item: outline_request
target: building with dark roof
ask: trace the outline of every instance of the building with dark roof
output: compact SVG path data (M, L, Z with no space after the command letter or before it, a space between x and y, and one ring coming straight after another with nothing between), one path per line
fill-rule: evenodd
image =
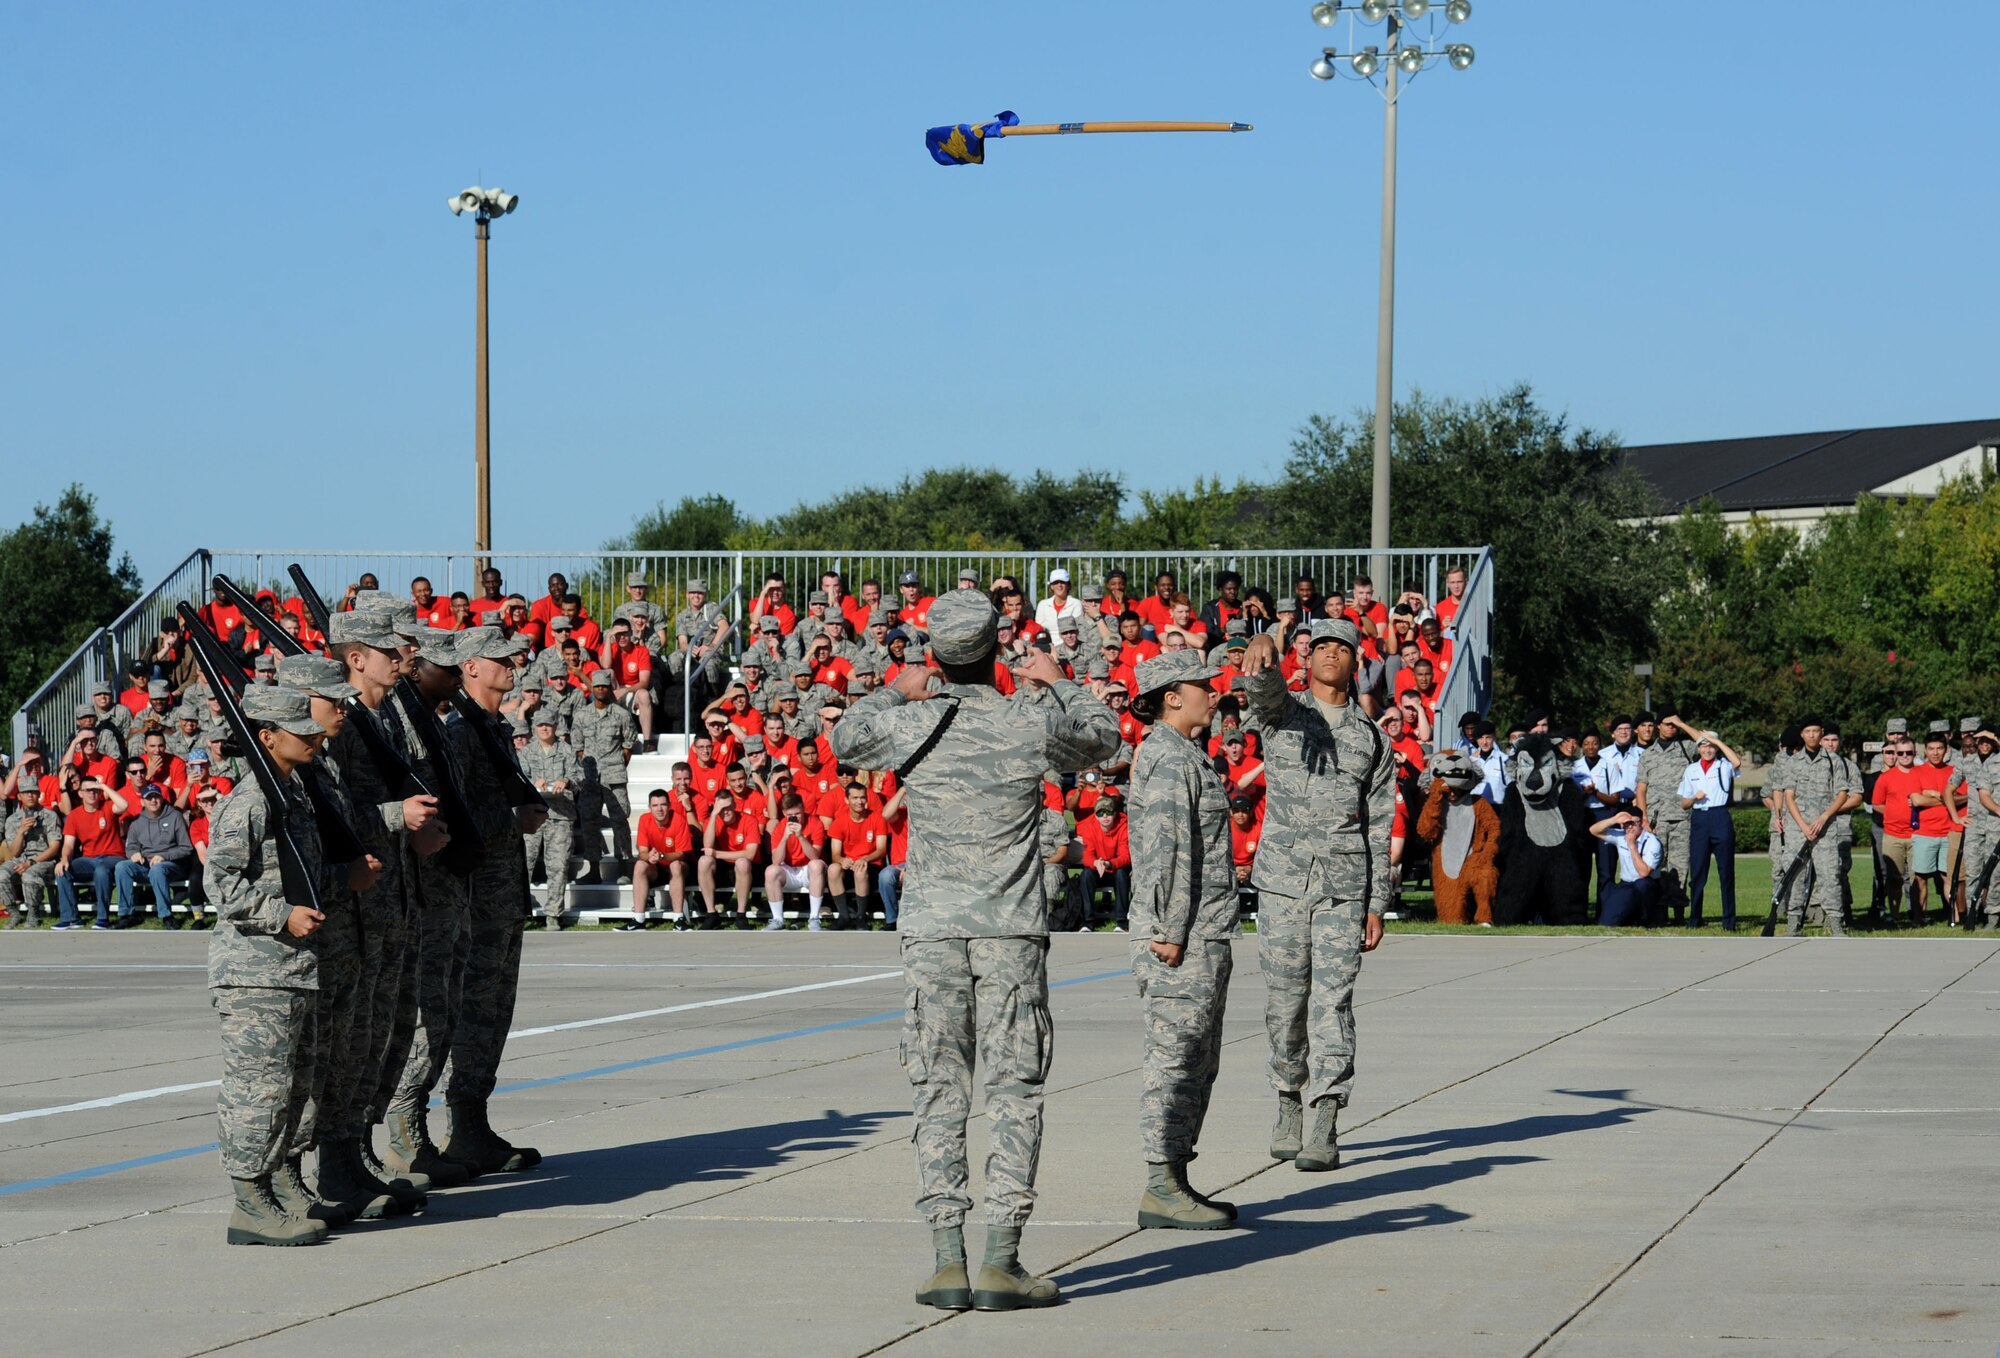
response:
M2000 454L2000 418L1963 422L1769 436L1631 447L1625 450L1624 461L1657 494L1661 515L1675 514L1713 496L1727 521L1742 524L1754 515L1775 522L1806 524L1850 507L1864 493L1886 498L1934 495L1947 480L1964 473L1993 472Z

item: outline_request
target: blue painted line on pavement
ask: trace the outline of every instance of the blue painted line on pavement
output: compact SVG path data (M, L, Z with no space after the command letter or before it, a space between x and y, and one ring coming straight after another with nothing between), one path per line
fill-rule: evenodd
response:
M498 1086L496 1095L587 1079L893 1020L903 1017L904 1010L898 1010L695 1049L683 1050L546 1078ZM110 1175L218 1150L219 1143L209 1143L80 1169L38 1179L0 1186L0 1198ZM1130 975L1129 969L1119 969L1049 983L1051 990Z

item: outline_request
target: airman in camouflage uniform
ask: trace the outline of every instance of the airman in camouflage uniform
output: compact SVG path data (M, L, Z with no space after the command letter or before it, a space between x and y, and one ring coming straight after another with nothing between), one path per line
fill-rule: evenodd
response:
M576 710L571 723L571 737L584 774L583 796L578 812L586 859L594 867L601 847L601 829L608 824L611 831L614 858L621 872L633 859L627 765L630 755L643 747L636 717L613 697L609 671L594 671L591 682L591 704Z
M458 633L458 653L465 691L479 711L454 710L445 731L466 778L460 786L480 839L479 856L469 878L469 936L459 1016L454 1029L444 1092L452 1129L444 1154L487 1173L530 1169L541 1162L538 1150L511 1145L492 1129L487 1105L497 1081L497 1071L514 1010L525 927L530 909L524 838L540 826L543 810L530 806L516 810L507 798L505 775L488 750L497 746L502 758L512 759L505 728L492 714L515 680L511 658L523 638L506 639L497 627L475 627ZM485 722L485 738L471 723Z
M1962 858L1968 919L1975 912L1984 914L1980 928L1990 933L2000 928L2000 871L1988 876L1996 856L2000 856L2000 735L1982 724L1975 735L1975 754L1962 757L1961 767L1968 799Z
M1679 804L1678 787L1688 764L1698 760L1698 749L1676 717L1669 715L1659 718L1655 740L1641 755L1636 781L1638 810L1661 843L1662 854L1658 874L1661 880L1660 909L1667 911L1673 923L1681 924L1688 905L1687 885L1690 868L1690 812Z
M720 691L726 676L725 642L733 626L718 605L709 601L707 580L691 579L687 587L687 606L674 617L675 648L667 661L670 677L682 680L691 687L691 706L698 711L704 706L707 698Z
M1238 913L1227 794L1211 762L1189 736L1204 734L1216 695L1208 684L1219 672L1195 651L1182 649L1142 662L1137 669L1138 686L1158 715L1133 767L1129 819L1133 868L1131 910L1133 969L1145 1008L1146 1036L1142 1060L1140 1130L1149 1183L1137 1213L1140 1226L1219 1230L1236 1218L1233 1206L1204 1198L1187 1184L1186 1166L1193 1157L1220 1063L1223 1021Z
M614 610L613 618L644 619L651 639L656 640L666 621L665 612L661 606L644 596L650 582L643 571L628 572L627 585L628 599ZM629 598L636 589L638 596Z
M416 859L419 932L417 1016L408 1054L388 1102L386 1163L396 1171L422 1173L444 1187L456 1186L478 1169L443 1157L428 1128L428 1105L443 1073L457 1019L470 942L470 901L463 846L451 851ZM466 783L456 748L434 710L455 696L459 688L459 632L431 630L419 642L407 689L399 689L394 705L411 752L413 772L434 792L459 791Z
M278 865L275 828L263 790L252 780L219 803L211 830L204 886L218 913L208 953L208 986L222 1025L223 1073L219 1095L220 1153L236 1197L225 1235L229 1244L315 1245L326 1237L326 1225L289 1209L274 1192L272 1177L282 1169L310 1093L313 1072L319 910L286 899ZM293 768L310 761L325 735L305 694L285 687L251 686L243 695L244 714L260 727L274 728L270 746L285 784L283 818L314 887L329 885L313 811Z
M557 738L554 716L544 711L537 716L529 744L517 757L525 774L542 793L549 806L548 818L538 830L524 838L526 861L530 878L539 863L548 883L542 912L550 928L560 928L565 915L570 861L576 824L577 799L584 782L583 768L574 749Z
M9 928L34 927L39 909L52 880L63 837L61 821L53 810L40 805L40 785L30 777L21 779L16 793L21 803L0 828L0 839L12 852L12 857L0 866L0 904L10 912Z
M1810 854L1813 885L1808 903L1796 889L1785 904L1788 920L1786 937L1796 937L1803 933L1804 914L1808 904L1824 911L1826 928L1830 936L1845 937L1842 916L1839 840L1832 830L1832 822L1860 804L1860 781L1849 762L1822 745L1823 724L1818 717L1806 717L1800 723L1804 748L1792 759L1784 796L1791 823L1801 833L1797 852Z
M1790 774L1790 763L1794 755L1780 748L1767 773L1760 797L1770 814L1768 844L1773 892L1777 890L1801 842L1800 833L1789 821L1789 814L1784 797Z
M910 839L899 918L908 997L901 1056L915 1094L919 1208L931 1223L938 1270L918 1295L919 1302L949 1309L1045 1306L1059 1300L1054 1283L1031 1276L1018 1262L1019 1230L1033 1211L1043 1095L1053 1047L1047 1003L1047 906L1041 879L1043 770L1077 771L1107 756L1119 742L1116 717L1041 655L1031 655L1019 671L1031 684L1050 690L1048 701L1030 704L1004 698L989 684L997 615L983 594L961 592L939 599L929 612L932 648L949 681L930 703L925 670L914 668L856 703L832 733L835 755L850 768L902 770ZM976 1282L967 1283L962 1225L969 1207L966 1134L975 1046L985 1057L985 1099L990 1128L986 1174L987 1251Z
M1247 710L1262 724L1267 791L1266 815L1252 880L1259 895L1260 958L1267 988L1266 1021L1280 1111L1270 1153L1310 1172L1338 1166L1337 1118L1352 1092L1355 1047L1352 993L1363 953L1379 943L1381 914L1389 899L1389 839L1394 809L1394 760L1384 737L1351 696L1361 643L1357 628L1342 619L1314 622L1307 691L1289 693L1272 637L1260 635L1245 654ZM1315 1110L1311 1130L1304 1128L1304 1109Z

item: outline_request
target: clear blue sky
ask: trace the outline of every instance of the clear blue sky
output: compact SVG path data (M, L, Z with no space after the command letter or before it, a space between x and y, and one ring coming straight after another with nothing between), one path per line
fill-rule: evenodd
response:
M1 7L0 449L11 524L74 478L91 488L149 579L194 545L462 547L471 543L472 225L447 213L446 195L476 181L522 195L493 242L495 529L500 548L594 547L658 499L718 490L761 513L815 493L939 464L1113 468L1137 488L1179 485L1206 471L1272 476L1310 412L1348 413L1372 400L1382 107L1369 87L1307 78L1322 37L1302 0L1016 0L1008 4L272 4L13 1ZM1916 24L1851 0L1798 10L1476 0L1474 70L1428 72L1404 103L1397 391L1483 394L1524 379L1572 419L1640 442L1996 415L1991 318L2000 312L1989 56L2000 47L2000 5L1951 6ZM1044 139L997 145L983 168L937 168L920 145L927 124L983 118L1005 106L1030 121L1144 117L1251 120L1250 136ZM304 523L267 517L279 499L303 509Z

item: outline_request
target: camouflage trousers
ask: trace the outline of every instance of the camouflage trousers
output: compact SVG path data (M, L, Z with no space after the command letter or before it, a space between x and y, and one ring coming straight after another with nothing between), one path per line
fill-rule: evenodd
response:
M447 1102L480 1102L488 1098L497 1082L497 1071L514 1010L525 928L530 905L524 855L518 835L508 833L488 841L468 881L466 957L457 1022L452 1031L449 1065L445 1078Z
M1838 918L1843 904L1841 875L1843 846L1829 832L1808 844L1801 842L1797 852L1810 854L1811 889L1809 895L1796 885L1785 905L1786 914L1803 916L1808 906L1832 913Z
M1660 905L1674 920L1680 920L1688 905L1687 887L1690 870L1691 822L1684 817L1678 819L1654 821L1653 830L1661 845L1661 859L1658 870L1661 883Z
M2000 824L1990 820L1975 820L1970 823L1964 834L1961 853L1961 868L1968 911L1982 908L1979 895L1982 880L1990 864L2000 852ZM1984 915L1989 919L2000 918L2000 869L1995 869L1994 878L1989 881L1983 904Z
M565 914L570 861L576 826L572 821L551 816L538 831L525 837L525 866L531 881L537 865L542 868L547 884L542 914L553 920Z
M359 985L363 963L358 904L353 893L341 893L326 903L326 921L316 935L318 946L315 1016L315 1057L309 1097L291 1139L289 1155L294 1158L319 1144L357 1137L366 1129L353 1093L353 1081L360 1069L360 1062L343 1058L352 1048ZM343 1075L349 1081L343 1088L336 1083Z
M223 1068L219 1100L219 1144L224 1169L231 1179L255 1179L276 1171L286 1159L309 1095L313 1068L316 998L312 990L232 986L212 988L211 1001L221 1019Z
M12 863L0 864L0 904L18 918L33 923L44 904L46 891L54 879L55 860L32 864L21 874L14 873Z
M585 784L577 823L585 860L594 867L601 853L603 829L610 828L613 855L622 865L633 860L629 790L627 783L603 784L594 783Z
M1209 1104L1221 1057L1223 1018L1234 959L1230 941L1189 939L1179 967L1167 967L1144 941L1133 943L1133 969L1144 1006L1145 1025L1139 1122L1142 1153L1149 1163L1173 1163L1192 1159Z
M418 895L417 1018L408 1053L388 1107L392 1113L410 1113L426 1106L443 1073L461 1006L461 992L469 946L466 878L421 859L417 868Z
M1778 837L1774 835L1769 842L1769 854L1772 886L1774 893L1782 880L1784 873L1796 855L1798 842L1795 836Z
M960 1225L970 1209L967 1139L975 1048L984 1076L984 1104L988 1119L988 1153L984 1176L988 1224L1022 1226L1032 1214L1041 1141L1044 1087L1054 1052L1046 976L1046 937L981 938L904 941L907 1006L901 1042L901 1061L913 1089L919 1194L915 1205L933 1226Z
M1355 1026L1352 993L1361 963L1365 902L1322 896L1311 899L1278 897L1267 890L1260 893L1259 927L1261 967L1266 985L1266 1021L1274 1086L1281 1093L1299 1092L1309 1106L1330 1097L1343 1109L1349 1100L1355 1067Z
M382 1122L399 1081L417 1025L419 944L414 857L405 857L398 875L398 892L390 903L395 907L387 916L381 958L372 997L373 1012L369 1035L372 1053L364 1087L366 1124ZM378 922L368 919L371 929Z
M346 898L352 903L354 957L350 964L334 961L334 980L340 1041L329 1040L321 1054L322 1069L315 1088L315 1137L322 1142L361 1137L370 1123L369 1107L374 1096L378 1053L386 1042L386 1033L378 1032L378 995L383 985L386 951L395 911L400 908L401 884L386 869L373 888Z

